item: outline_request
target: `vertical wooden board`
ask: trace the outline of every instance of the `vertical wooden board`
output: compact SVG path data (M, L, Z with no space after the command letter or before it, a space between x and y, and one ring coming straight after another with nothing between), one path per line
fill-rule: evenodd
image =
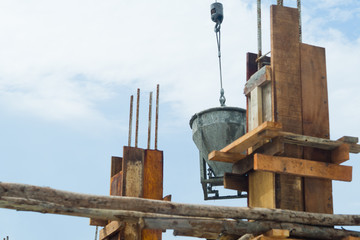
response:
M112 156L111 159L111 175L110 175L111 177L120 172L121 170L122 172L122 159L123 158L119 157Z
M145 240L161 240L162 238L162 230L145 229L143 229L142 232L142 238L140 239Z
M143 182L144 164L144 160L145 152L143 149L130 147L124 147L123 154L124 154L123 161L123 195L131 197L143 197Z
M129 147L124 147L123 154L123 167L122 165L123 173L123 196L136 197L143 197L144 165L145 153L144 149ZM139 224L130 223L126 223L123 232L124 239L131 240L141 240L141 230Z
M272 89L271 84L268 83L262 87L262 108L263 112L262 117L263 121L273 121L272 116L272 101L271 103L272 97Z
M282 123L284 131L302 134L302 117L301 94L300 63L299 30L298 32L299 20L298 9L272 5L271 8L271 45L272 87L273 93L272 98L273 116L275 121ZM302 178L293 176L276 175L276 207L284 209L303 210ZM302 157L302 147L285 145L284 155L291 157Z
M118 173L111 177L110 184L110 195L115 196L122 196L123 186L123 173L122 171Z
M159 200L163 200L163 152L156 150L145 150L144 172L143 195L144 198ZM162 240L162 230L143 229L142 232L142 240Z
M329 120L328 99L327 86L326 65L325 50L326 49L305 44L301 44L301 70L302 92L303 114L303 134L311 136L325 138L329 139ZM321 213L333 213L332 185L332 181L319 179L305 178L304 181L305 211ZM330 162L331 156L330 152L317 149L304 148L304 158L319 161Z
M252 172L249 176L249 192L248 203L249 207L276 208L275 201L275 191L274 193L275 185L275 181L273 173L257 171L258 172Z
M249 126L249 130L251 130L255 128L260 125L263 121L262 116L262 92L261 87L256 87L255 89L251 91L250 96L250 115Z
M325 48L317 47L305 44L301 44L301 70L302 92L303 116L303 134L317 137L329 139L329 114L326 69Z
M145 153L144 172L143 195L144 198L159 200L163 200L163 152L156 150L146 150Z

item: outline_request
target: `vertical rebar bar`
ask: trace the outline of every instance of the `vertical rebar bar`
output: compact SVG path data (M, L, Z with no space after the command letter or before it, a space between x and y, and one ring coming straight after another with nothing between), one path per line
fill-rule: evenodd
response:
M149 119L148 126L148 136L147 149L150 149L151 139L151 130L152 114L152 98L153 92L150 92L149 101L149 117L148 121Z
M156 110L155 127L155 150L157 150L158 136L158 127L159 111L159 84L157 84L156 101Z
M302 25L301 10L301 0L297 0L297 6L299 14L299 41L301 44L302 40Z
M277 4L281 6L283 6L283 0L277 0Z
M258 44L258 57L259 59L262 55L262 42L261 19L261 0L257 0L257 26ZM258 60L258 71L261 68L262 62L261 60Z
M140 97L140 90L138 87L137 92L137 99L136 116L136 121L135 138L135 148L139 147L138 146L138 138L139 122L139 113Z
M130 107L129 122L129 128L128 143L129 148L131 145L132 129L132 124L133 108L133 95L131 95L130 100Z

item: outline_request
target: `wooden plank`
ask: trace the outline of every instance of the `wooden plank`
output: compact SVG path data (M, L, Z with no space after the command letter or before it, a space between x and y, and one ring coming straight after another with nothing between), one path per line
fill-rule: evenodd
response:
M344 136L340 138L336 141L339 141L351 144L357 144L359 140L358 137Z
M151 150L147 149L149 150L145 150L144 172L143 193L143 197L148 199L163 200L163 152L156 150ZM162 230L146 229L142 229L141 240L161 240L162 236Z
M231 189L239 191L243 191L248 192L248 177L242 175L230 173L225 173L224 176L224 188L227 189Z
M129 147L124 147L123 152L123 168L122 166L123 172L123 196L143 198L144 169L145 153L144 149ZM141 230L139 224L127 222L123 231L124 238L127 239L137 240L141 240Z
M90 224L88 225L95 226L106 226L108 224L108 220L98 219L90 218Z
M100 229L99 236L99 240L103 240L111 236L112 235L116 234L120 229L124 227L124 222L114 221L112 221L107 225L101 230Z
M110 195L115 196L122 196L123 186L123 173L122 171L112 176L110 180Z
M342 240L360 240L360 237L359 237L347 236L349 237L342 238Z
M124 146L123 153L124 154L123 159L123 195L131 197L143 197L143 191L144 161L144 157L145 153L143 149Z
M149 150L145 150L144 172L143 187L143 197L145 198L157 200L163 200L163 152L156 150L151 150L147 149Z
M256 87L251 91L250 98L250 107L249 118L250 116L249 123L249 128L250 130L254 129L263 123L262 114L262 92L261 87Z
M259 171L267 171L285 174L298 175L298 176L311 177L344 181L352 181L352 167L315 161L294 158L273 156L266 155L260 154L254 154L254 163L253 169Z
M260 87L271 81L271 67L269 66L264 66L250 77L250 79L246 82L244 90L244 94L247 95L257 87Z
M211 161L217 161L230 163L234 163L246 157L246 155L245 154L237 153L225 152L217 151L213 151L208 155L208 159Z
M320 138L329 139L330 134L329 125L329 118L327 85L326 66L325 49L305 44L301 44L300 48L301 54L301 70L302 92L303 118L303 134ZM333 213L332 200L332 184L331 180L304 178L305 210L312 212ZM304 158L324 162L331 162L332 157L331 153L316 149L304 148Z
M273 117L274 121L282 123L285 131L302 134L302 116L301 93L300 66L299 31L298 32L299 20L299 14L297 9L273 5L271 8L271 64L272 70L273 106ZM302 190L302 179L291 176L276 176L276 191L277 207L282 209L303 210L304 208ZM297 146L285 146L285 150L284 155L297 158L302 156L302 148Z
M261 147L256 150L256 153L260 153L268 155L282 155L284 152L284 142L282 138L283 137L274 137L276 138L272 138L270 142L265 144Z
M331 156L331 162L333 163L340 164L350 159L350 153L349 155L350 149L350 145L345 143L344 143L337 148L333 150L332 149Z
M251 174L249 174L249 188L248 199L249 199L248 203L249 207L275 208L275 176L273 173L269 172L260 172L258 171ZM256 189L256 191L251 191L251 189Z
M111 175L110 175L111 177L120 172L121 170L122 172L122 159L123 158L119 157L112 156L111 159Z
M236 140L219 151L224 152L236 152L240 153L246 151L246 150L265 138L270 138L274 137L274 132L266 132L266 130L281 130L282 126L280 123L274 122L264 122L259 126L249 132Z
M263 101L262 103L263 115L262 117L264 121L275 121L273 120L272 109L272 84L270 83L266 84L262 87L262 95Z
M290 232L289 230L281 229L273 229L269 231L265 233L264 232L264 236L276 238L288 238L290 236Z
M254 155L252 154L232 165L232 173L235 174L240 175L244 175L250 172L254 167ZM251 188L249 188L249 191L251 191ZM249 185L250 183L250 178L249 180ZM261 206L256 206L259 207L263 207ZM254 186L256 186L255 184ZM250 177L250 174L249 175Z

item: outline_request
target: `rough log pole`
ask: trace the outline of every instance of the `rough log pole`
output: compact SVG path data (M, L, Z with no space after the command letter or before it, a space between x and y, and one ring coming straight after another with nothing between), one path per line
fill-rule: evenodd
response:
M0 183L0 207L20 210L25 211L31 211L60 214L61 209L57 212L56 206L60 206L69 210L68 215L71 215L73 209L78 209L86 211L87 209L108 210L118 210L135 211L139 212L190 217L215 218L243 219L258 220L267 220L279 222L285 222L300 223L309 225L326 226L343 226L360 225L360 215L338 215L311 213L295 211L275 209L248 208L234 207L226 207L203 205L183 204L164 201L127 197L103 196L74 193L48 188L29 185L9 183ZM116 220L116 218L104 217L110 220ZM96 215L91 217L97 218Z
M325 227L320 227L290 223L281 223L266 221L246 222L248 221L237 220L206 218L177 216L161 214L146 213L120 210L100 209L70 206L66 207L60 204L51 203L21 198L1 197L0 203L0 207L26 211L34 211L44 213L49 213L103 219L123 221L130 223L139 223L145 229L173 229L180 232L207 233L207 235L216 234L220 233L225 234L241 236L247 233L251 233L255 235L261 234L272 229L285 229L289 230L292 236L297 237L321 239L341 239L348 236L360 237L360 232L356 232L336 229ZM121 198L119 197L107 197L110 198Z

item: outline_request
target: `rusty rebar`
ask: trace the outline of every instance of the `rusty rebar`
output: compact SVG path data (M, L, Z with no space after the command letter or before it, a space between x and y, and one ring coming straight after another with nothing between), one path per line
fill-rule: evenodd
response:
M256 57L260 58L262 55L262 35L261 18L261 0L257 0L257 26L258 44L258 56ZM260 59L258 62L258 71L262 66L262 62Z
M153 92L150 92L149 101L149 111L148 128L148 136L147 149L150 149L151 139L151 130L152 114L152 98Z
M301 0L297 0L297 6L299 14L299 41L301 44L302 40L302 25L301 10Z
M131 95L130 100L130 107L129 122L129 128L128 143L129 148L131 145L132 129L132 124L133 108L133 95Z
M136 121L135 138L135 148L139 147L138 146L138 138L139 122L139 113L140 97L140 90L138 87L137 92L137 98L136 115Z
M155 148L157 151L158 137L158 128L159 112L159 84L157 84L156 99L156 110L155 127Z

